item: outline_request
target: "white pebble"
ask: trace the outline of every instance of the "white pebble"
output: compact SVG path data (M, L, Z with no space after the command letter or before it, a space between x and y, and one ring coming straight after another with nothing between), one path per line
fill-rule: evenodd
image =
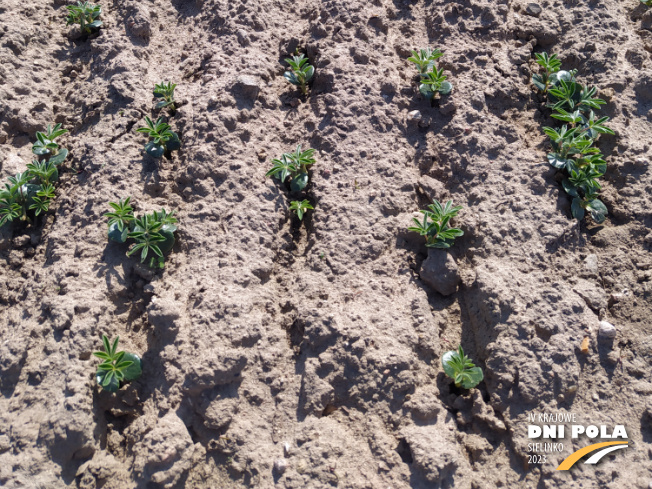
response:
M420 121L422 117L422 116L419 110L414 110L410 112L409 112L407 116L407 119L411 121Z
M274 470L279 474L281 474L285 472L287 468L287 464L286 460L282 459L279 459L274 462Z
M605 338L611 339L616 337L617 331L614 325L606 321L601 321L599 329L599 336Z

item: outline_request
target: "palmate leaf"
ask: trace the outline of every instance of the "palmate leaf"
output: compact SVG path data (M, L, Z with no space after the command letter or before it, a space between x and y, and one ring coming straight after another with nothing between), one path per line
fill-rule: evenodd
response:
M139 377L142 371L140 358L136 354L127 353L123 351L117 352L119 336L111 343L106 335L102 335L102 340L105 351L92 353L97 357L104 361L97 367L96 376L97 383L105 390L111 392L115 392L119 389L121 380L133 380Z
M274 166L266 174L266 176L272 176L279 179L282 182L284 182L290 174L296 172L297 169L293 162L287 160L286 155L282 155L280 159L273 159Z
M463 208L460 206L453 206L452 200L447 201L443 206L439 201L435 200L428 206L428 210L419 210L423 215L422 221L416 218L412 218L414 225L407 228L410 231L417 232L421 235L426 237L426 247L443 248L449 248L454 239L464 234L462 230L458 228L453 228L449 226L450 220Z
M310 209L315 209L308 200L304 199L303 201L292 201L290 204L290 209L294 211L299 219L302 220L303 216L306 211Z

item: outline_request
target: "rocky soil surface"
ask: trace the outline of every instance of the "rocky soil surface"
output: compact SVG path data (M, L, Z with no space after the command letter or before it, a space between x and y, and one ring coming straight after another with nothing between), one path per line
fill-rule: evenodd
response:
M424 488L647 488L652 481L652 204L652 13L635 0L542 0L536 6L520 0L202 0L102 0L104 27L86 40L65 24L65 2L3 0L0 6L0 171L3 182L31 161L31 140L47 123L60 122L71 132L60 139L70 152L52 210L32 225L1 228L0 242L0 486L11 488ZM566 68L578 68L581 82L599 87L615 135L600 138L609 165L602 194L610 215L602 226L570 218L570 203L545 155L549 146L541 127L555 123L531 84L535 52L556 52ZM528 464L527 415L542 412L574 412L584 424L625 424L631 445L594 466L579 464L567 473L554 468L587 440L568 441L542 465ZM163 271L152 271L105 237L107 203L130 195L138 211L178 209L179 237ZM424 239L406 230L413 215L435 198L464 206L456 222L466 232L449 251L459 276L439 291L427 271ZM144 136L134 130L155 114L152 87L163 80L175 81L181 106L170 122L184 144L170 159L155 160L143 153ZM307 194L315 207L302 222L291 216L285 191L266 174L272 160L300 145L318 150ZM142 355L144 374L114 395L99 390L94 378L101 335L120 336L122 348ZM439 60L455 90L432 106L418 94L409 49L438 46L446 54ZM440 356L460 343L486 374L484 382L470 392L455 388L442 372ZM284 80L285 57L299 47L317 69L307 98ZM600 333L601 320L616 326L614 331ZM588 335L589 353L579 350Z

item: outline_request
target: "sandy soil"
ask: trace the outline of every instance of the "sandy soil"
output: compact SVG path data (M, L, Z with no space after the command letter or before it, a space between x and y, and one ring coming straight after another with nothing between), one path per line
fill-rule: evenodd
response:
M60 122L71 132L60 140L70 152L52 210L32 226L4 226L0 240L0 485L9 488L428 488L647 488L652 481L652 264L651 249L652 14L636 1L540 1L541 13L516 0L299 0L102 1L104 26L97 37L81 40L65 22L65 2L3 0L0 6L0 170L3 181L31 162L31 140L47 123ZM570 219L570 204L545 156L549 146L541 127L555 123L530 83L535 51L557 52L566 68L578 68L581 81L599 87L615 136L602 137L600 146L609 161L602 194L610 215L602 226ZM555 471L558 463L588 440L566 440L562 453L549 453L547 464L528 464L527 414L547 412L575 413L583 424L625 424L632 445L594 466L579 464L569 472ZM107 203L130 195L139 212L165 208L179 211L178 241L163 271L152 271L106 240ZM451 248L462 282L457 293L444 297L422 282L418 272L427 255L422 237L406 232L412 215L434 198L464 205L457 222L466 234ZM316 207L302 223L290 216L286 192L265 175L272 160L300 144L318 150L306 195ZM146 138L134 130L155 112L151 89L162 80L176 81L180 108L170 122L184 144L170 159L154 160L141 151ZM94 379L101 334L121 337L121 347L143 356L144 374L114 395L99 390ZM446 53L440 60L455 88L451 97L431 107L417 92L409 49L436 45ZM485 373L485 381L469 392L455 389L441 371L440 356L460 343ZM283 79L284 58L299 46L317 69L308 98L302 96ZM616 325L615 340L597 337L601 319ZM579 352L584 336L590 337L589 354ZM407 120L413 110L420 110L421 121Z

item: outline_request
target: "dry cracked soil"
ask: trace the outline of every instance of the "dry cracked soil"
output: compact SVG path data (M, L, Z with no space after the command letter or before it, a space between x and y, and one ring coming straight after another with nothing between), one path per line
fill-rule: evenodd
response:
M3 226L0 237L0 486L10 488L418 488L648 488L652 480L652 202L652 11L635 0L541 0L537 6L521 0L101 0L103 27L87 39L65 24L65 0L2 0L0 7L0 171L3 182L29 164L35 132L56 121L71 131L60 140L69 151L51 210L31 223ZM587 84L597 86L615 135L599 139L608 164L601 195L610 213L603 225L574 220L557 171L545 161L549 143L541 128L557 123L531 84L536 52L553 52ZM578 464L569 471L554 470L563 459L592 440L566 437L562 452L547 452L547 463L534 463L528 451L528 414L573 412L581 425L625 425L630 446L595 465ZM108 202L130 196L138 213L163 208L179 212L178 240L163 270L152 270L106 239ZM428 254L423 238L406 230L413 216L435 198L464 206L455 222L465 231L449 251L461 279L456 292L443 297L419 273ZM265 175L271 160L299 145L317 150L306 195L315 207L302 222L290 214L287 191ZM163 80L176 81L179 109L168 119L183 144L170 158L155 160L143 153L144 135L135 132L146 116L157 116L152 87ZM120 336L121 348L143 356L143 375L113 394L100 390L94 378L101 335ZM409 50L428 46L444 50L440 63L454 86L452 95L430 104L418 92ZM472 390L456 389L441 369L441 355L459 344L484 371L485 380ZM317 69L307 97L284 80L285 56L299 48ZM600 321L615 325L615 339L599 336Z

